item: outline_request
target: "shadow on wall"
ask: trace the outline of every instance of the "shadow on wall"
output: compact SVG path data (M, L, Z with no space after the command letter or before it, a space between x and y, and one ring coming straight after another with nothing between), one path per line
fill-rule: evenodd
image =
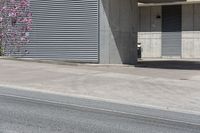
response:
M137 4L135 0L102 0L102 5L104 9L107 21L108 21L108 25L107 26L104 22L105 31L108 32L106 35L109 35L109 42L107 42L109 46L109 52L108 50L110 61L108 62L112 63L135 64L137 61L137 46L136 48L137 39L136 22Z
M165 13L163 11L163 7L169 7L170 9L170 6L146 6L144 7L139 7L139 19L138 24L139 22L139 29L138 27L139 32L161 32L165 32L165 30L163 31L163 20L164 22L163 18ZM200 14L200 4L187 4L185 5L179 5L181 7L181 31L200 31L200 18L199 20ZM172 16L176 14L170 14L168 20L173 22L174 17L176 18L177 16ZM176 9L178 5L173 5L171 5L171 9L173 10L173 8ZM165 22L169 24L171 23ZM176 25L179 26L180 26L180 25ZM166 27L169 28L171 27ZM171 24L173 24L172 22Z
M152 68L167 69L173 69L188 70L200 70L200 61L174 61L167 60L163 61L138 61L138 64L134 66L137 66L135 67L148 68Z

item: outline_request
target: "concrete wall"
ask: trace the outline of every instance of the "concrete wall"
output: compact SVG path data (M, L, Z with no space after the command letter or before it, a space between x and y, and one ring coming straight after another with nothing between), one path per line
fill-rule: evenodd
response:
M155 19L155 15L161 14L161 7L159 6L153 6L151 7L140 7L139 10L139 17L140 23L138 37L138 42L142 43L143 50L142 55L143 58L160 58L161 56L161 50L162 34L161 30L162 20L160 19ZM182 58L191 58L195 59L196 58L200 58L200 4L188 4L186 5L182 5L182 54Z
M182 8L182 57L185 58L200 58L200 4L192 4L190 5L183 5Z
M185 0L188 2L199 2L200 0Z
M161 16L161 7L157 6L153 7L140 7L139 10L139 25L138 42L142 44L142 58L146 58L150 57L153 58L157 58L161 57L161 28L162 20L156 17L159 15Z
M160 3L173 2L199 2L200 0L138 0L139 2L144 3Z
M164 3L165 2L166 3L166 2L182 2L182 1L187 1L187 0L139 0L139 2L141 2L141 3ZM195 0L189 0L189 1L195 1ZM196 0L197 1L197 0Z
M100 0L100 63L103 64L135 64L137 60L137 28L137 17L138 13L137 0Z

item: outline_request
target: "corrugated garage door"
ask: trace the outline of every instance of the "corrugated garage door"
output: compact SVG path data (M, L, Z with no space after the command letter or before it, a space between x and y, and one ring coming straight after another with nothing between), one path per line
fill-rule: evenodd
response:
M182 14L182 10L181 5L174 5L172 6L163 6L162 9L162 56L176 56L181 57L181 53L182 35L181 31L182 29Z
M26 46L29 53L22 57L34 58L53 59L60 59L73 61L86 62L98 62L98 0L31 0L31 10L33 14L33 29L30 35L30 43Z

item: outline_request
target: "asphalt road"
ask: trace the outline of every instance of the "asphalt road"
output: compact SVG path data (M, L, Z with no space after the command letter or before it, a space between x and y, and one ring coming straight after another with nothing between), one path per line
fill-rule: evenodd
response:
M35 99L30 99L22 98L15 96L4 95L0 94L0 133L200 133L200 127L196 126L181 124L181 122L178 124L173 124L177 122L165 122L148 118L141 118L133 117L127 114L121 115L117 113L111 113L89 109L83 108L76 108L63 104L57 104L53 102L49 102Z

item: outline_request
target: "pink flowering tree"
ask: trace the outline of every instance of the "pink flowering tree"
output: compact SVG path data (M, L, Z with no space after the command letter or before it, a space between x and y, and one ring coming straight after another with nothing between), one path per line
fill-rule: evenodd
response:
M26 53L27 51L23 49L25 51L21 51L21 48L29 42L29 33L31 29L31 25L32 21L31 16L29 0L1 0L0 5L0 37L1 45L0 43L1 53L3 55L7 55L9 56L17 54L17 53L20 54L25 52Z

